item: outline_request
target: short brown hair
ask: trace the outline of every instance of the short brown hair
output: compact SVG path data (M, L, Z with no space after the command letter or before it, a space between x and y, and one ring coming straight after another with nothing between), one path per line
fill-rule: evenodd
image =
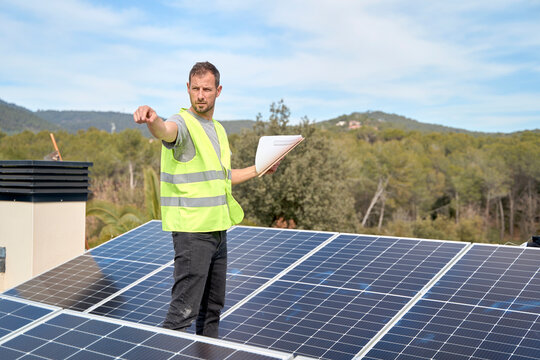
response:
M197 62L192 68L189 74L189 83L191 82L191 78L192 78L194 74L199 76L205 74L206 72L210 72L214 75L215 79L215 84L216 88L219 87L220 81L220 74L218 70L214 65L207 61L205 62Z

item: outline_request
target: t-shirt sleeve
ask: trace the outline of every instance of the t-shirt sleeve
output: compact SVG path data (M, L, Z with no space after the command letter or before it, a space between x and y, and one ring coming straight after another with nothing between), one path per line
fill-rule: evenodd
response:
M171 121L177 124L178 130L177 137L174 142L170 142L162 141L162 144L168 149L178 148L177 150L181 149L185 146L186 140L189 134L187 127L183 118L178 114L174 114L166 120L167 122Z

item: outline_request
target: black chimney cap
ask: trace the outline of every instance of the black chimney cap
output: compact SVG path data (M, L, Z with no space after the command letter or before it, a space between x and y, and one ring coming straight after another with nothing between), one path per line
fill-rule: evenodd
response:
M58 161L30 160L2 160L0 163L0 200L9 201L36 202L87 201L90 192L89 187L89 168L94 164L90 162Z

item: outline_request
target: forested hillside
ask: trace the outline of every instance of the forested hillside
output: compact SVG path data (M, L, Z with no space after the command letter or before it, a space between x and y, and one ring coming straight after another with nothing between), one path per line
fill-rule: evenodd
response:
M88 111L72 111L40 110L33 112L22 107L0 100L0 130L9 134L14 134L27 130L35 132L42 130L64 130L71 133L75 133L80 130L86 130L92 127L109 132L120 132L126 129L136 129L143 132L145 136L150 137L150 133L145 128L137 126L133 121L131 113ZM367 111L365 112L356 112L316 123L317 127L335 132L345 132L361 128L366 133L393 128L406 131L434 132L445 133L463 133L475 135L483 135L483 133L470 132L466 130L439 125L423 123L397 114L390 114L380 111ZM228 134L240 133L242 129L251 129L256 121L252 120L227 120L222 122ZM162 118L166 118L172 114L162 114Z
M22 107L12 104L0 100L0 131L9 134L14 134L23 130L27 130L35 132L48 129L52 131L60 129L59 127L37 116L31 111Z
M143 131L145 136L150 136L148 130L138 126L134 122L131 114L115 112L78 111L72 111L38 110L35 114L39 117L57 125L68 132L75 133L80 130L86 130L92 127L109 132L120 132L127 129L136 129Z
M449 127L440 125L423 123L397 114L390 114L380 111L368 111L366 112L354 112L348 115L343 115L336 118L318 123L322 128L335 131L347 131L358 126L379 129L377 130L391 128L409 131L432 132L437 132L446 133L451 132L456 133L481 134L462 129Z
M139 126L133 121L133 115L129 114L114 112L78 111L58 111L48 110L46 111L37 111L36 115L48 121L57 125L61 128L69 132L75 133L79 130L86 130L92 127L110 132L120 132L126 129L135 129L142 131L143 135L150 137L151 135L147 128ZM239 133L244 128L251 128L255 122L250 120L234 120L232 121L223 121L222 123L229 134ZM162 116L163 120L169 116Z
M269 119L258 118L252 128L230 135L234 168L253 165L258 140L261 135L284 134L301 134L307 139L282 161L277 173L234 186L234 194L245 210L247 224L307 229L482 242L522 243L540 231L540 133L531 131L507 135L492 135L406 131L392 128L378 129L366 126L344 132L326 130L306 120L301 125L289 126L289 109L282 102L272 105ZM54 132L64 160L94 162L91 172L93 198L88 205L88 236L95 245L152 218L159 218L159 142L143 136L139 130L129 129L114 134L94 128L72 134L66 131ZM16 135L0 134L0 159L41 159L53 150L47 130L36 133L27 131Z

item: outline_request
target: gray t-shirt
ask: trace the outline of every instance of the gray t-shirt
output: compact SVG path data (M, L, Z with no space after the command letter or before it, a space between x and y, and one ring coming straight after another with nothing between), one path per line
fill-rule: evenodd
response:
M165 121L171 121L177 124L178 130L177 138L175 142L168 142L162 141L164 146L169 149L173 149L173 154L176 160L182 162L187 162L194 158L195 154L195 147L186 125L185 121L180 114L174 114ZM198 120L205 131L213 146L221 162L220 150L220 146L219 142L213 121L210 121L199 116L188 110L191 115Z

